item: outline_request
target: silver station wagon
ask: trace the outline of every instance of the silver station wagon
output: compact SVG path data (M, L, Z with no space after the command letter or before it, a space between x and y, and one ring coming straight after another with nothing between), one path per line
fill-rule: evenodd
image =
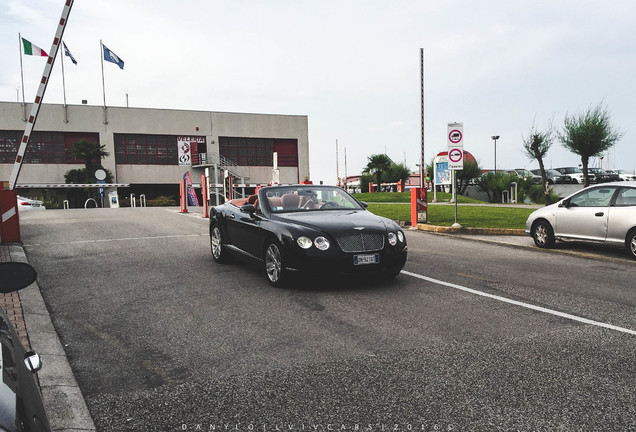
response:
M537 210L527 218L525 232L532 236L536 245L541 248L550 248L558 241L571 241L595 243L613 245L627 248L631 256L636 260L636 181L624 181L595 185L579 191L556 203Z

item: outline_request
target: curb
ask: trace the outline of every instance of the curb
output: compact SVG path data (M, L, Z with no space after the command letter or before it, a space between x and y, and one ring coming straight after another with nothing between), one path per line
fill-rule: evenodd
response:
M527 235L523 229L510 229L488 228L457 227L447 226L438 226L426 224L417 224L414 229L430 232L439 233L456 234L479 235L502 235L525 236Z
M42 358L43 367L38 373L38 377L46 411L52 430L57 431L96 431L95 426L77 382L73 374L64 350L54 327L40 291L37 281L29 287L19 291L26 329L31 346ZM21 245L9 245L11 260L15 262L29 262Z

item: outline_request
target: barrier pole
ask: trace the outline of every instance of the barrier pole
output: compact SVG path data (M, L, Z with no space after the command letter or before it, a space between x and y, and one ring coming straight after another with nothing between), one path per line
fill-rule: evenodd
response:
M186 180L182 178L179 182L180 188L180 213L188 213L187 204L187 187Z
M208 207L208 189L209 191L207 178L205 174L202 174L202 178L201 183L202 187L203 209L203 218L209 218Z

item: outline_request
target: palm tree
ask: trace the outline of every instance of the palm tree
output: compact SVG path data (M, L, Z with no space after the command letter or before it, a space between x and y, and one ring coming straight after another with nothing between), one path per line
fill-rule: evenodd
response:
M363 169L363 174L372 174L376 176L378 187L377 191L381 182L382 174L390 169L392 162L390 158L385 154L377 154L368 157L368 163L364 170Z
M73 157L84 160L86 169L85 173L87 177L92 177L94 173L94 162L101 166L100 162L102 158L108 156L109 154L105 149L105 145L100 145L97 143L90 142L85 139L83 139L73 144L71 152Z

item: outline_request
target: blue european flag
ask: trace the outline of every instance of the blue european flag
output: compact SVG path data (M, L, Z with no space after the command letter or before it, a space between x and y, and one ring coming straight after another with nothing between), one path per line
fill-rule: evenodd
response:
M124 68L124 61L121 59L114 53L104 45L102 43L104 60L117 64L123 71Z
M77 65L77 61L76 60L72 55L70 51L68 49L65 43L63 41L63 46L65 53L66 56L70 57L71 61L76 65Z

